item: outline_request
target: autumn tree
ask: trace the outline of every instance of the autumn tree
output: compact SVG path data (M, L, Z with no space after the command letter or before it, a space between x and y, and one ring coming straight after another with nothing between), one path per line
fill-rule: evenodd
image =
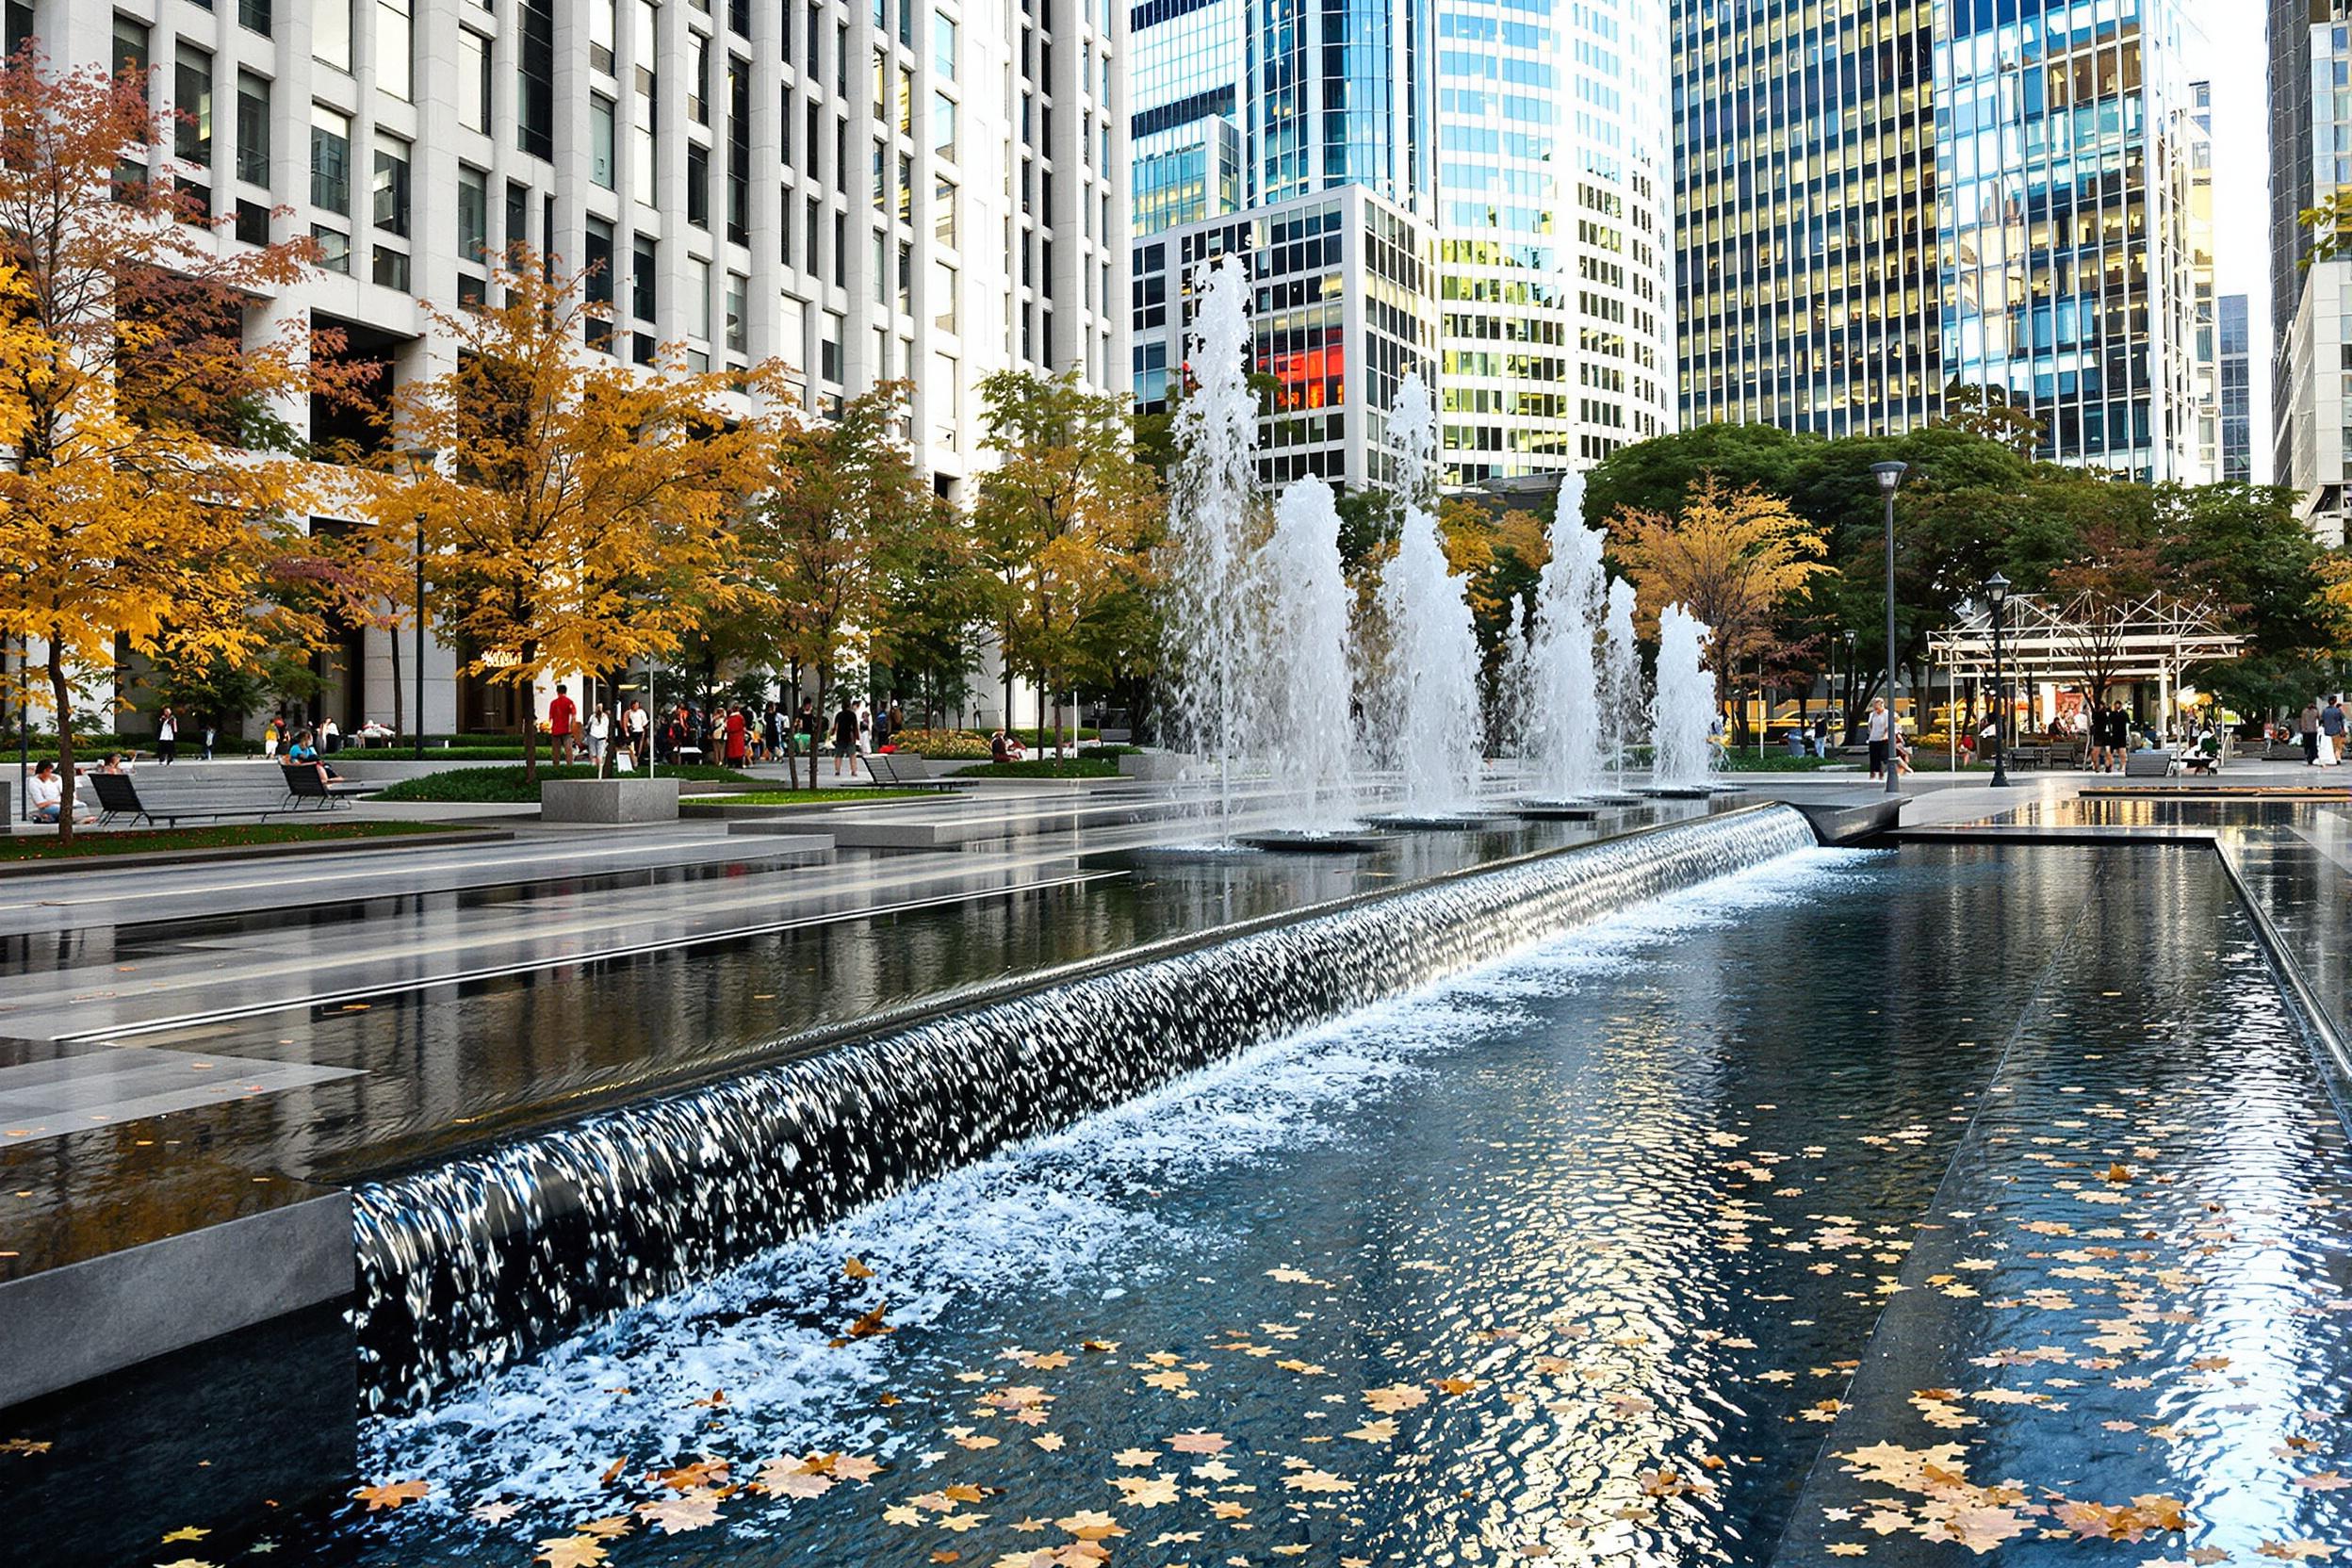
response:
M1752 486L1732 486L1708 475L1693 485L1676 514L1630 509L1618 512L1608 524L1616 561L1636 586L1640 623L1644 634L1654 636L1662 609L1679 603L1712 629L1719 694L1734 667L1768 650L1774 639L1776 617L1788 600L1826 569L1821 535L1782 498Z
M756 613L733 617L742 630L734 643L755 662L775 669L790 663L814 675L817 708L825 711L827 683L837 671L891 657L894 624L888 614L887 591L924 550L942 548L946 511L902 433L912 387L891 381L846 402L836 420L781 426L767 451L758 495L738 526L734 548L760 593Z
M1073 373L1049 377L1005 370L984 380L986 443L999 462L981 478L972 520L977 544L992 580L992 616L1008 668L1031 675L1037 687L1038 728L1046 727L1046 694L1086 665L1091 631L1150 577L1149 555L1160 519L1159 487L1152 469L1136 461L1125 397L1086 393ZM1061 740L1059 701L1053 717L1056 747Z
M671 655L707 615L743 609L760 596L728 534L777 437L770 408L780 395L771 372L691 372L674 349L647 371L627 367L588 346L603 335L610 308L587 296L585 272L566 272L517 246L493 276L493 302L463 312L423 307L455 355L450 368L398 389L386 413L394 439L370 506L387 525L412 518L422 533L426 578L443 630L458 645L464 672L512 684L523 700L526 776L536 777L536 681L549 673L605 670Z
M74 701L87 676L113 668L118 637L141 655L232 664L288 628L253 611L272 563L305 553L301 518L312 475L277 409L332 383L334 339L295 319L266 328L253 308L301 280L316 258L310 240L258 246L225 243L197 189L173 183L166 124L148 106L143 72L52 71L30 44L0 66L0 631L43 649L39 673L14 677L19 701L40 696L57 717L65 804L58 834L71 838L74 814Z

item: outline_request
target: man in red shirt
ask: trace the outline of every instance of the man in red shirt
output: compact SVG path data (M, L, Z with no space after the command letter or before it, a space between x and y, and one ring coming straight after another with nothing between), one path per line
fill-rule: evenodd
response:
M577 715L576 704L569 697L564 684L559 683L548 710L549 731L556 762L568 763L573 760L575 722Z

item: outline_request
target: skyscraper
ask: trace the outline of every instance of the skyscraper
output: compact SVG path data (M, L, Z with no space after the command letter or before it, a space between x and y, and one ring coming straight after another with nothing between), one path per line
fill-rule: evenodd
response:
M1679 0L1675 26L1683 411L1687 419L1755 419L1830 433L1910 429L1935 416L1950 383L1992 387L2045 422L2044 457L2163 478L2197 475L2197 248L2193 212L2197 125L2177 0L1858 0L1840 6Z
M1148 0L1134 10L1135 389L1147 407L1163 400L1181 367L1187 291L1198 260L1246 247L1259 288L1259 369L1280 380L1304 367L1306 394L1341 397L1362 416L1278 395L1266 441L1269 474L1315 471L1364 482L1398 365L1434 372L1443 395L1446 468L1457 481L1555 471L1667 428L1673 413L1664 373L1672 313L1665 215L1664 0ZM1364 194L1335 205L1317 199L1352 188ZM1397 302L1408 276L1418 298Z
M2274 408L2278 419L2276 481L2300 492L2302 512L2316 536L2333 546L2345 539L2346 448L2352 447L2352 398L2347 398L2347 373L2352 371L2352 257L2313 261L2310 235L2295 215L2352 185L2352 25L2344 21L2306 21L2299 15L2285 20L2300 39L2299 47L2283 47L2276 31L2271 40L2274 72L2283 58L2300 58L2306 83L2299 96L2306 120L2303 139L2273 172L2274 218L2287 205L2285 244L2274 222L2274 275L2283 275L2288 291L2284 331L2274 352Z
M2222 296L2217 302L2217 353L2220 405L2219 460L2217 478L2226 482L2249 482L2252 477L2252 449L2249 316L2247 295Z
M2352 170L2339 176L2332 145L2323 158L2314 146L2315 108L2326 106L2325 121L2334 123L2333 99L2346 85L2335 76L2336 66L2317 67L2340 52L2333 41L2334 25L2352 14L2352 0L2268 0L2266 42L2270 142L2270 230L2272 399L2270 437L2278 483L2295 482L2290 447L2294 410L2302 392L2291 372L2292 330L2304 288L2303 262L2310 253L2310 236L2298 218L2338 184L2352 183Z

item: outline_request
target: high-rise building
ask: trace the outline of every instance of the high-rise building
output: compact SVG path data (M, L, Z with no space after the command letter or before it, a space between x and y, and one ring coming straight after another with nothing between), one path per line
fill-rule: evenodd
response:
M703 367L784 361L808 407L824 412L888 379L914 384L909 436L944 494L985 466L979 385L994 370L1072 370L1095 385L1123 384L1127 370L1124 13L1105 0L335 0L8 1L8 41L36 37L55 66L147 67L155 103L204 131L177 139L179 179L206 195L230 244L307 234L322 246L327 270L254 307L274 321L293 315L345 333L351 351L383 367L379 391L431 373L447 354L422 302L454 306L487 286L485 257L519 241L592 273L588 287L613 309L605 351L642 364L673 341ZM387 636L368 629L326 658L318 711L350 728L393 712ZM430 730L503 728L514 693L500 682L452 678L453 656L436 649L423 719Z
M2190 85L2190 169L2188 220L2194 350L2189 363L2194 384L2197 464L2191 478L2211 482L2219 476L2221 457L2221 389L2213 220L2214 208L2212 82L2199 80Z
M1621 446L1671 429L1674 414L1667 368L1674 325L1666 100L1669 86L1666 0L1436 0L1442 426L1445 469L1458 484L1592 466Z
M1857 0L1842 5L1681 0L1675 24L1683 410L1686 419L1760 420L1829 433L1907 430L1934 417L1951 383L1993 388L2044 422L2043 457L2165 479L2198 476L2195 191L2197 134L2179 0Z
M2277 482L2294 483L2291 446L2295 409L2303 393L2291 372L2292 327L2300 305L2311 237L2298 216L2339 185L2352 184L2352 166L2338 172L2336 148L2315 146L2315 117L2333 124L2335 97L2345 87L2323 62L2341 57L2340 24L2352 17L2352 0L2268 0L2266 46L2270 141L2270 232L2272 399L2270 437Z
M1299 364L1300 289L1387 289L1414 273L1423 298L1411 311L1315 305L1313 351L1351 368L1345 376L1309 375L1347 404L1313 415L1314 436L1266 430L1269 474L1307 466L1348 484L1371 482L1396 363L1433 372L1443 397L1446 469L1459 482L1561 469L1667 428L1673 411L1664 370L1672 312L1665 216L1664 0L1146 0L1133 11L1136 389L1146 406L1158 406L1181 371L1190 275L1183 257L1248 248L1257 286L1259 369L1279 379ZM1253 242L1296 229L1302 200L1355 188L1369 199L1313 208L1348 236L1343 245L1309 253ZM1383 257L1436 258L1382 272Z
M2274 406L2278 419L2276 481L2299 491L2302 514L2323 542L2340 546L2345 537L2346 452L2352 446L2352 257L2314 260L2310 235L2295 215L2352 186L2352 23L2290 19L2301 47L2284 50L2275 30L2271 41L2274 71L2284 56L2301 58L2306 81L2299 96L2307 118L2303 143L2286 153L2292 166L2273 168L2273 202L2295 204L2288 216L2293 231L2282 247L2274 224L2274 276L2283 259L2289 302L2283 334L2274 354Z
M2220 408L2220 423L2218 478L2225 482L2251 482L2252 454L2249 297L2239 294L2221 297L2217 303L2217 353Z

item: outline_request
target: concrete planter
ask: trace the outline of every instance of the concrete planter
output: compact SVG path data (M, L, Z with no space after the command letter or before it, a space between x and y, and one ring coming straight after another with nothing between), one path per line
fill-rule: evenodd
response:
M541 820L551 823L630 824L678 821L679 782L671 776L594 779L549 779L541 785Z
M1119 773L1122 776L1142 781L1174 781L1197 760L1185 755L1165 752L1142 752L1123 755L1117 759Z

